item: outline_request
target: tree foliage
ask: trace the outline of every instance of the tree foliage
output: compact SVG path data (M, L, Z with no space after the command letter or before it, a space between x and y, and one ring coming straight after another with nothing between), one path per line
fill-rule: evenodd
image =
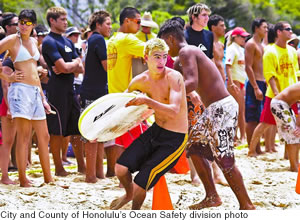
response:
M114 28L118 28L119 16L121 9L127 6L132 6L138 8L143 14L146 10L152 12L153 18L159 25L166 19L176 15L184 16L186 20L186 10L192 5L200 2L196 0L79 0L7 0L0 0L0 8L4 11L10 11L18 13L22 8L34 8L38 14L39 20L43 20L47 8L55 4L53 2L58 3L67 9L69 14L70 20L75 26L86 26L89 15L95 11L101 9L105 9L111 13L114 24ZM218 14L224 17L228 27L232 28L236 26L240 26L244 27L249 31L252 20L257 17L262 17L271 23L275 23L281 20L285 20L291 23L294 31L298 34L300 34L300 1L292 0L202 0L201 2L206 4L211 8L212 14Z

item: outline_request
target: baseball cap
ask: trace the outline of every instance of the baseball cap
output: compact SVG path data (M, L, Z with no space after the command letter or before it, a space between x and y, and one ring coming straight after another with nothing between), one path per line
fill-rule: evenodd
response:
M231 34L231 36L235 36L239 35L243 37L246 37L250 35L244 28L240 27L235 27L237 28L234 28Z
M65 31L66 37L67 37L71 35L72 34L80 34L80 32L77 27L69 27L68 29L67 27L66 33Z

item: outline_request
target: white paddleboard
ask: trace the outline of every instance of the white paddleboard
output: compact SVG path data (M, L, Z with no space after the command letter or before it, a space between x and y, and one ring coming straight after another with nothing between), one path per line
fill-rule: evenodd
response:
M108 141L120 136L146 119L154 113L153 109L149 109L147 105L134 106L124 107L130 100L134 99L138 95L135 93L113 93L104 96L96 100L85 109L80 116L78 124L81 135L88 140L96 140L96 139L100 142Z

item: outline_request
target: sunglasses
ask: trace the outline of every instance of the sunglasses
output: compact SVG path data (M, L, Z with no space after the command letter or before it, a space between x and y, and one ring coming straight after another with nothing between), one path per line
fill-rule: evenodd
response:
M12 23L7 26L17 26L19 24L17 23Z
M141 24L141 20L136 18L129 18L127 19L132 20L137 24Z
M292 31L292 28L288 27L290 28L285 28L282 30L291 31Z
M18 22L22 25L31 26L33 23L34 22L21 20Z

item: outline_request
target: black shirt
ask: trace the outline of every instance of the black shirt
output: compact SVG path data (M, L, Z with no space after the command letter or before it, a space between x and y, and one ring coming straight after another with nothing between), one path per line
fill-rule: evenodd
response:
M198 47L211 59L213 58L213 34L212 32L207 30L195 31L192 27L188 27L185 31L184 33L185 37L186 40L189 45L194 45Z
M87 43L87 53L85 61L85 73L81 88L80 96L83 98L91 100L94 100L108 93L107 88L107 73L104 69L102 65L101 61L107 60L106 44L104 39L102 35L95 31L88 40Z

